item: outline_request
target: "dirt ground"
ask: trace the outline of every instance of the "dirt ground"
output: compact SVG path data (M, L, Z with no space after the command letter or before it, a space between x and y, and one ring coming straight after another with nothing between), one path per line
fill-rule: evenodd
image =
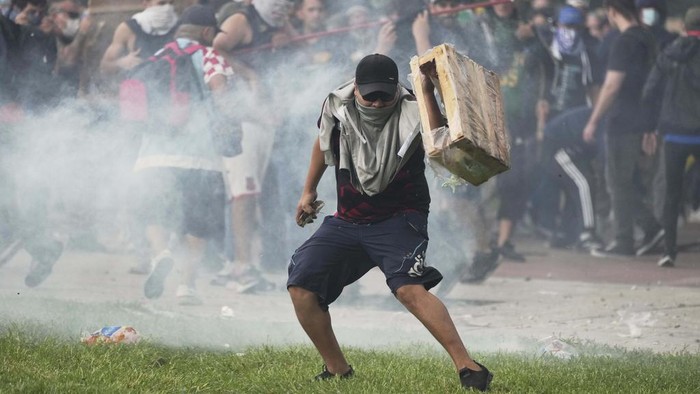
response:
M683 230L680 243L689 245L673 269L658 268L655 256L632 259L598 259L582 254L545 248L539 241L522 241L518 246L529 257L526 263L503 262L491 278L479 285L457 285L444 299L468 348L479 352L516 351L536 354L546 342L538 341L554 336L576 344L591 342L623 349L649 349L656 352L700 352L700 250L691 244L700 238L700 225ZM297 322L284 287L284 273L269 275L279 289L258 295L241 295L230 289L208 285L212 273L203 274L198 285L205 305L193 307L178 306L174 294L178 279L175 271L169 278L164 296L157 301L148 301L142 296L143 277L126 272L134 262L131 256L67 251L55 266L53 275L38 288L28 289L23 282L31 258L22 252L0 269L0 318L4 321L37 323L60 335L75 338L106 325L132 325L148 340L172 345L202 346L223 349L243 349L249 345L272 344L309 344ZM432 349L437 346L424 328L390 296L379 270L373 270L331 307L334 324L341 344L363 347L413 347L420 344ZM221 314L223 306L230 312Z

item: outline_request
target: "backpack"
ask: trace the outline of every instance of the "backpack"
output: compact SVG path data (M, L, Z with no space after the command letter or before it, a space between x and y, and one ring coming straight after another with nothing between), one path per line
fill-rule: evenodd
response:
M161 50L130 71L129 76L120 84L119 91L121 116L123 120L145 123L156 129L162 129L168 126L172 129L177 129L187 124L193 107L204 101L203 83L192 61L192 55L205 47L198 44L193 44L181 49L176 42L169 42Z

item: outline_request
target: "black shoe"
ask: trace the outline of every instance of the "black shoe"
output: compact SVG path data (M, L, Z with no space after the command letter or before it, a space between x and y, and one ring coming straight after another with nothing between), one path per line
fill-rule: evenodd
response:
M345 379L350 378L354 375L354 371L351 365L349 365L349 370L342 374L333 374L328 371L326 366L324 363L322 372L314 377L314 380L318 381L322 381L331 379L337 377L341 379Z
M510 242L506 242L504 245L499 248L499 252L501 256L505 259L516 262L526 262L526 258L521 254L515 251L514 246Z
M675 258L670 255L666 254L658 261L657 265L660 267L664 267L671 268L675 266Z
M144 287L144 293L147 299L152 299L158 298L163 294L164 288L165 280L172 269L174 265L174 261L169 253L162 257L158 258L152 271L146 281Z
M476 364L483 368L479 371L475 371L465 368L459 371L459 376L462 387L466 389L476 389L480 391L487 391L491 382L493 378L493 374L484 366L477 362Z
M486 279L494 272L499 265L499 259L500 255L498 249L492 249L489 253L481 252L476 252L471 266L460 276L459 281L462 283L469 283L474 284L483 282Z
M52 269L54 265L63 252L63 245L60 241L54 240L50 246L33 256L30 266L30 270L25 279L26 286L31 287L35 287L39 285L49 277L52 272Z
M607 258L612 257L632 257L635 253L634 249L632 245L626 245L620 244L614 241L603 250L597 249L591 251L591 255L595 257Z
M664 238L665 234L665 230L662 228L657 231L646 234L640 246L636 251L636 256L641 256L645 254L651 250L658 245Z

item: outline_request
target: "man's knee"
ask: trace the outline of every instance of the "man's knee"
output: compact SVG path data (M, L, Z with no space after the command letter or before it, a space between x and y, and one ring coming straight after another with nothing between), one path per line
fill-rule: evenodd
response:
M424 286L420 284L414 285L405 285L397 289L396 294L397 299L406 307L409 309L419 304L423 298L427 295L427 291Z
M296 286L289 286L288 291L292 300L294 303L301 302L307 302L310 300L317 302L316 294L310 291L300 287Z

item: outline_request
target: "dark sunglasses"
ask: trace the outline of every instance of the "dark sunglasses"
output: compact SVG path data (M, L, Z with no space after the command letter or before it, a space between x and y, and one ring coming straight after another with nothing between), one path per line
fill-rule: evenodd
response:
M374 102L380 100L383 102L389 102L393 100L395 96L395 94L390 94L383 92L373 92L366 95L362 95L363 99L369 102Z
M58 10L57 13L64 13L71 19L76 19L80 18L81 14L80 12L69 11L63 10Z

